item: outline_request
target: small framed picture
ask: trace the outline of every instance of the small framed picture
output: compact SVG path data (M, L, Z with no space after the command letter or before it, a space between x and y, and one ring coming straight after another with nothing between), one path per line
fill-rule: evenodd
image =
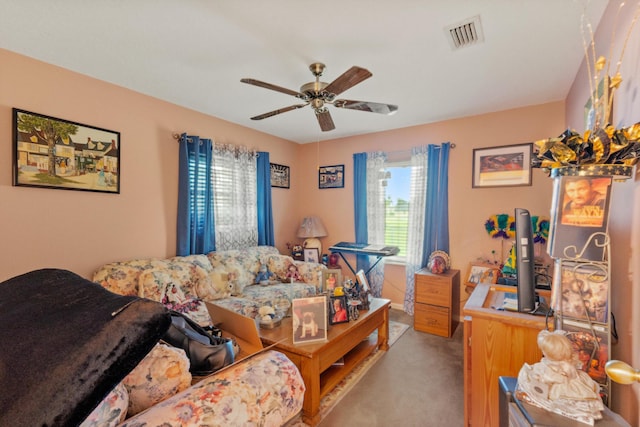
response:
M468 270L466 283L471 283L475 284L484 283L489 283L493 284L497 283L498 278L500 270L498 266L477 263L471 263Z
M327 300L325 296L318 296L316 297L293 299L292 304L293 344L302 344L327 340Z
M290 189L290 167L288 166L272 163L270 163L270 175L271 187L282 188Z
M366 275L363 270L359 270L356 274L356 276L357 280L361 287L364 292L370 292L370 287L367 280Z
M319 253L318 248L305 248L304 251L304 261L306 262L310 262L319 263Z
M332 294L336 287L342 286L342 273L341 269L322 269L322 280L319 291L322 293L327 293Z
M349 318L347 308L347 299L345 295L341 296L329 296L330 304L330 314L329 323L330 325L349 322Z
M532 154L532 143L525 143L525 144L476 149L473 150L473 165L472 188L513 186L532 186L532 180L531 158Z
M321 166L319 169L319 189L338 188L344 188L344 165L333 165L331 166Z

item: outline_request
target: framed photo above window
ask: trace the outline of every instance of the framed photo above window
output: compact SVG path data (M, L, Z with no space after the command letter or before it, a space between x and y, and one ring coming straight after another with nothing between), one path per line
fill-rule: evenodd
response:
M331 166L321 166L319 169L319 189L338 188L344 188L344 165L333 165Z
M472 188L516 186L531 186L532 182L532 171L531 167L532 147L532 143L514 145L476 149L473 150L473 163Z
M112 193L120 193L120 133L104 129L14 108L13 113L13 154L14 186L26 186L72 190L77 190Z
M290 167L288 166L272 163L270 163L270 175L271 187L282 188L290 189Z

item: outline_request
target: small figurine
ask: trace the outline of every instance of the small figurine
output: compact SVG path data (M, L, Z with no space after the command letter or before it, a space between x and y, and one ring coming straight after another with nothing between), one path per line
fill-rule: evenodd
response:
M263 282L268 282L269 280L273 275L268 269L267 265L263 264L260 267L258 274L256 275L255 282L257 284Z
M291 263L287 269L286 279L293 281L302 281L302 278L300 274L296 265Z

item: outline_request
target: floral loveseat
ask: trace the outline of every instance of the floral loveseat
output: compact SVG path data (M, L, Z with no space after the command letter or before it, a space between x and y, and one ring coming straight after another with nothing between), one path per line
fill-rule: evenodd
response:
M102 266L93 274L93 281L115 293L123 295L135 295L161 302L179 311L184 305L197 304L197 299L210 302L251 318L255 318L261 306L268 305L275 307L284 301L315 295L321 271L326 267L321 264L294 260L289 256L280 254L274 246L257 246L239 250L214 251L204 255L193 255L163 259L139 259L110 263ZM266 285L256 284L255 280L261 265L265 265L273 275L271 279L278 282ZM295 265L300 276L296 281L286 280L290 265ZM202 324L206 323L206 313L204 319L193 313L204 311L188 307L195 320Z

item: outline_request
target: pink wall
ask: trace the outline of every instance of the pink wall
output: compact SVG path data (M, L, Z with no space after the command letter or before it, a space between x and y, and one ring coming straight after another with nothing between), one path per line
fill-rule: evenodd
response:
M640 329L640 249L640 186L637 175L624 182L616 183L613 188L610 216L611 255L612 311L616 317L619 342L612 346L612 357L629 363L636 368L640 368L640 337L637 333ZM623 81L614 97L613 122L618 128L625 127L640 121L640 26L636 25L627 42L620 70ZM637 3L629 1L616 21L619 2L610 2L596 33L595 44L596 53L613 61L611 75L615 74L615 65L622 53ZM579 130L584 129L584 106L590 94L586 63L582 64L566 101L567 125ZM632 386L614 384L612 390L613 409L618 412L632 425L640 425L640 383Z
M177 143L172 137L173 133L186 131L223 142L249 146L270 152L271 162L294 165L298 150L297 144L264 134L150 97L0 49L0 131L3 136L0 157L0 237L0 280L37 268L54 267L69 269L88 278L101 263L138 257L163 257L175 254L175 241L177 190ZM12 187L12 107L18 108L121 132L121 195L112 194L19 187ZM275 189L273 194L276 236L288 233L287 225L298 221L297 212L287 208L294 203L295 185L289 190Z
M353 153L378 150L387 151L403 151L419 145L449 141L456 145L450 156L449 190L450 252L453 268L460 269L464 276L470 262L482 257L491 257L492 249L499 255L502 249L501 241L490 238L484 228L484 221L494 214L505 213L513 214L514 207L528 208L534 215L549 216L552 182L541 170L533 169L533 185L529 187L516 187L471 189L473 148L477 148L526 143L561 133L564 128L564 103L558 102L402 129L324 142L319 147L314 143L301 146L299 161L305 191L297 194L301 214L315 213L323 219L329 235L322 239L324 248L339 241L354 239L353 211ZM345 189L317 189L317 165L328 165L345 164ZM405 288L404 267L392 265L385 272L384 295L396 303L402 303ZM511 246L505 245L505 252Z

